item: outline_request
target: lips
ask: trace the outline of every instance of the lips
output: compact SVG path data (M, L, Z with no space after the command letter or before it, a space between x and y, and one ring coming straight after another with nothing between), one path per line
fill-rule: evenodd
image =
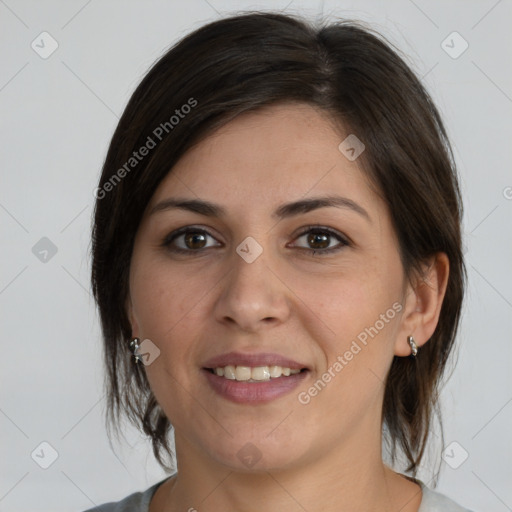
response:
M202 370L207 382L212 390L221 397L235 403L243 403L251 405L255 405L271 401L283 396L294 390L309 375L309 368L304 364L279 354L272 353L244 354L237 352L232 352L211 358L205 362ZM256 368L260 369L265 367L272 368L281 367L284 375L259 382L252 379L243 381L217 374L214 370L233 368L237 370L243 366L245 371ZM284 368L291 371L284 372Z
M203 374L211 389L218 395L223 398L232 402L253 405L269 402L290 393L299 386L302 381L307 378L309 372L305 371L289 376L284 376L266 381L260 382L253 382L230 380L224 378L216 375L207 370L203 370Z
M234 366L260 367L269 366L278 366L301 370L304 369L309 369L307 365L296 361L280 354L272 353L244 354L239 352L229 352L212 358L208 360L203 364L203 368L208 369L214 369L219 367Z

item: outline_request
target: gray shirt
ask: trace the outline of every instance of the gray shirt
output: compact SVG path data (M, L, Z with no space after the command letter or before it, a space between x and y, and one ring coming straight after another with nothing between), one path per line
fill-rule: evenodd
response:
M174 475L155 484L142 492L136 492L117 502L109 502L84 511L85 512L148 512L150 502L158 487ZM419 479L414 480L421 486L423 495L421 503L418 512L473 512L468 509L462 507L443 494L439 493L428 488Z

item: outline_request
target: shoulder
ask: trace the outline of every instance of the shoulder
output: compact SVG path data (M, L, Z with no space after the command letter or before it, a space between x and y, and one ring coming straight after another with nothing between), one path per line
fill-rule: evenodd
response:
M420 507L417 512L472 512L472 511L463 507L445 495L428 488L422 481L417 481L421 486L423 495Z
M120 501L104 503L102 504L86 510L83 512L148 512L150 502L158 487L171 477L168 477L163 480L153 485L147 489L141 492L136 492L129 495Z

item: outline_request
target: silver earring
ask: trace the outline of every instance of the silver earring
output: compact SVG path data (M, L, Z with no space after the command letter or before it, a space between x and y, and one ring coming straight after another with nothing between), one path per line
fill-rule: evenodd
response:
M142 361L142 356L138 354L139 345L140 339L138 338L134 338L129 342L129 347L133 354L134 360L136 364L140 361Z
M413 336L408 336L408 342L411 347L412 355L415 358L418 352L418 348L414 340Z

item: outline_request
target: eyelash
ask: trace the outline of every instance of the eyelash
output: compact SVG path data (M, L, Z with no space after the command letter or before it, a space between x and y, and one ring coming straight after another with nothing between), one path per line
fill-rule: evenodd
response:
M318 253L321 255L329 254L340 251L343 247L352 245L347 238L332 230L321 226L307 226L302 232L298 234L296 238L299 238L309 233L320 234L325 234L335 238L342 244L337 246L325 249L310 249L302 247L297 248L302 252L308 252L313 256ZM209 248L205 248L196 250L190 249L184 249L176 247L170 248L171 245L179 236L190 233L206 235L215 238L203 229L188 226L179 229L166 236L162 244L162 246L175 253L183 254L200 253Z

